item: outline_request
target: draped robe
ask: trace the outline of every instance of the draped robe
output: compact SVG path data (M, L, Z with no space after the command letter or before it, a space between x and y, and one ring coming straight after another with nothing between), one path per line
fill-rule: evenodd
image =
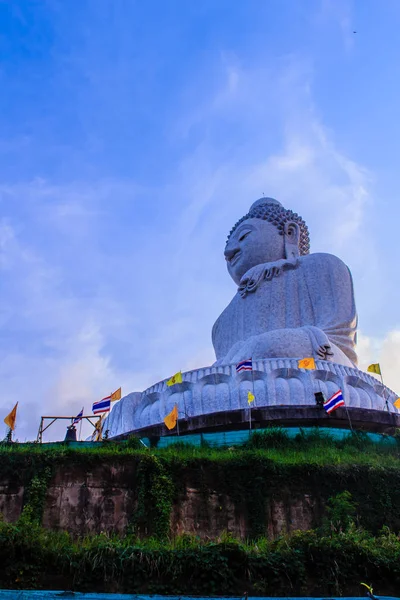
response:
M245 349L248 338L272 331L281 330L284 341L285 330L303 328L309 340L309 345L304 347L305 355L295 357L316 356L317 346L324 341L330 345L333 355L330 360L353 367L358 361L355 350L357 321L352 279L349 269L340 259L330 254L317 253L299 257L294 268L284 269L269 281L263 280L254 291L242 297L238 292L214 324L212 338L218 364L225 364L224 359L234 345L242 342ZM281 358L294 357L288 334L287 348ZM253 356L253 358L267 358L270 356Z

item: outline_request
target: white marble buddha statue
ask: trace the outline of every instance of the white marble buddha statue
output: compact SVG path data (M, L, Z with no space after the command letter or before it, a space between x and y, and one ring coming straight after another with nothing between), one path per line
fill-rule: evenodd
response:
M237 363L246 359L313 357L349 366L357 365L357 356L355 351L357 319L351 274L347 266L338 257L323 253L309 254L309 231L303 219L272 198L261 198L252 205L248 214L238 221L230 233L225 248L225 255L229 274L238 286L236 295L214 324L212 337L218 365Z

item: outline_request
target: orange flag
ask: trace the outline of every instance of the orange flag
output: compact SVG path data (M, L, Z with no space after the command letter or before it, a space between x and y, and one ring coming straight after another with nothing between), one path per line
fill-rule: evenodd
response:
M305 369L312 370L316 369L315 361L313 357L308 357L302 359L298 361L298 366L299 370L301 368Z
M177 404L175 404L171 412L164 418L164 422L165 424L169 430L173 429L176 425L178 418L178 408Z
M121 398L121 386L120 388L111 394L110 399L111 402L122 399Z
M15 428L16 416L18 401L12 410L4 419L4 422L13 432Z

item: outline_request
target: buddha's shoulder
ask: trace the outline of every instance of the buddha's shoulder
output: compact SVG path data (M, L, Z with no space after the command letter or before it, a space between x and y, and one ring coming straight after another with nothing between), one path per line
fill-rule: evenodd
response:
M305 270L313 270L311 271L319 270L336 272L340 273L341 272L348 274L349 270L345 263L341 259L334 255L326 253L313 253L307 255L301 256L299 260L301 267Z

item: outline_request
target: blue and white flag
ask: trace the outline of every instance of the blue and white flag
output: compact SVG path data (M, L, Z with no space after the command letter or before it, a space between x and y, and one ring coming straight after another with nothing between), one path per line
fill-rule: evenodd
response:
M251 371L253 370L252 365L252 359L248 359L238 363L236 366L236 372L239 373L243 371Z
M93 403L92 410L93 414L98 414L110 411L111 405L111 396L108 396L99 401Z
M345 404L341 390L338 390L333 396L324 402L323 406L326 411L328 414L334 411L338 408L342 406L345 406Z
M75 425L79 423L82 419L83 414L84 410L84 408L83 407L79 414L75 417L72 424Z

